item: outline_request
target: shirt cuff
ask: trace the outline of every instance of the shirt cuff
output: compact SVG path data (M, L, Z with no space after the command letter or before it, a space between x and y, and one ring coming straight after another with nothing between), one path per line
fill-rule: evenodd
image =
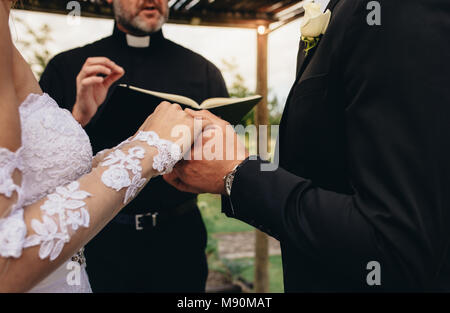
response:
M261 170L263 166L269 163L261 160L260 158L253 157L245 160L239 167L236 173L233 183L230 197L226 196L222 196L222 212L229 217L235 218L244 222L278 239L279 239L278 232L273 230L281 228L282 218L281 216L282 212L282 203L278 203L274 206L266 202L265 205L261 202L264 194L270 197L272 193L268 184L276 171L270 172L266 172Z

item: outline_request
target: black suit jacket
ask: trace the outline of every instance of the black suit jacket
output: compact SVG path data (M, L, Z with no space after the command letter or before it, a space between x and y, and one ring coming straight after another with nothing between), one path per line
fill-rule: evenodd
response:
M450 290L449 256L450 230L450 113L449 64L450 3L446 0L381 0L381 26L368 26L368 0L331 0L332 18L328 29L316 49L305 58L302 45L299 54L298 75L287 102L280 127L279 169L269 172L260 171L261 160L248 161L237 171L230 200L224 199L224 213L251 224L280 240L282 246L285 286L287 292L308 291ZM370 271L366 268L370 261L378 261L381 267L381 286L368 286L366 279Z

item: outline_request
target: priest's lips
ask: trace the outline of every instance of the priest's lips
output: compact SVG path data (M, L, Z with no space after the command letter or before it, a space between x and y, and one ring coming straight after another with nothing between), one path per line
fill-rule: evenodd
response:
M161 14L160 10L155 6L151 5L147 6L145 6L145 7L141 9L140 13L142 13L148 16L151 16L159 14L157 13Z

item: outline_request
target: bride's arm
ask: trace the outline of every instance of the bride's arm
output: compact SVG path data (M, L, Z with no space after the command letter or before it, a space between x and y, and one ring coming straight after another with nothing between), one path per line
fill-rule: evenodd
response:
M12 190L11 185L14 184L18 187L21 183L21 173L13 168L6 168L2 163L2 156L9 155L9 151L17 151L21 145L21 133L19 111L18 112L19 101L16 95L13 77L13 52L11 38L8 23L8 11L6 6L7 2L1 1L0 10L0 93L0 180L0 218L8 214L12 205L17 201L17 193ZM13 180L7 187L1 176L13 176ZM11 193L10 197L5 197L3 193Z
M142 133L135 137L136 140L109 151L105 158L88 174L67 186L57 187L56 192L27 207L22 207L21 194L20 152L21 142L19 103L27 93L36 92L30 70L12 45L8 24L8 9L0 4L0 96L0 265L0 292L29 290L74 254L103 228L148 181L153 176L167 168L175 161L168 152L164 145L154 148L162 142L154 139L148 131L156 131L162 138L171 139L171 128L176 125L185 125L188 129L187 136L183 136L183 147L189 147L192 142L193 120L178 106L166 103L159 106L141 128Z
M27 230L27 238L40 237L34 246L24 249L22 254L19 258L11 259L1 259L0 263L9 261L3 275L0 279L0 292L20 292L27 291L66 261L100 231L120 210L125 205L124 200L127 189L123 188L118 192L114 189L107 186L102 182L102 175L111 167L103 167L99 166L76 182L77 186L72 186L72 194L79 193L78 197L67 197L66 202L74 200L80 202L77 209L71 211L70 206L63 207L61 213L66 216L63 221L67 221L67 214L71 212L80 213L80 222L75 232L70 224L67 233L63 232L59 218L62 214L49 215L45 207L56 211L55 207L59 204L49 199L53 197L61 197L60 193L55 193L31 205L24 208L24 218ZM146 147L145 158L141 160L143 170L142 177L149 178L157 174L151 167L153 157L157 152L155 148ZM54 234L69 235L70 241L60 241L60 236L45 238L45 235L51 234L54 227ZM64 244L62 251L53 261L51 259L58 244ZM121 151L125 152L134 145L125 145ZM83 217L82 208L86 209L88 218ZM47 248L43 245L52 245ZM88 219L89 223L83 224Z
M172 127L176 125L184 125L189 134L183 137L182 146L190 146L193 121L179 106L163 103L146 121L138 134L129 141L110 152L101 163L88 174L67 186L57 188L56 192L23 209L25 225L20 228L20 220L6 225L6 232L15 247L20 249L21 256L0 258L0 272L3 268L3 274L0 278L0 292L22 292L30 289L73 255L93 237L141 190L151 177L163 172L180 158L182 152L178 145L169 145L167 141L159 141L150 130L157 130L162 138L171 138ZM170 148L175 148L178 153L172 154ZM2 235L2 228L0 224L0 240ZM26 232L26 238L22 232Z

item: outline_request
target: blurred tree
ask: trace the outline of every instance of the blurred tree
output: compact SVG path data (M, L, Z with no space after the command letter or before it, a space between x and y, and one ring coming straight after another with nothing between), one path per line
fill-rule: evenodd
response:
M17 47L31 67L38 80L43 72L47 64L50 59L51 55L48 49L48 43L52 41L51 34L51 29L48 24L44 24L37 28L31 27L26 21L18 17L14 17L14 23L16 27L21 27L24 32L23 38L19 38L16 42Z

